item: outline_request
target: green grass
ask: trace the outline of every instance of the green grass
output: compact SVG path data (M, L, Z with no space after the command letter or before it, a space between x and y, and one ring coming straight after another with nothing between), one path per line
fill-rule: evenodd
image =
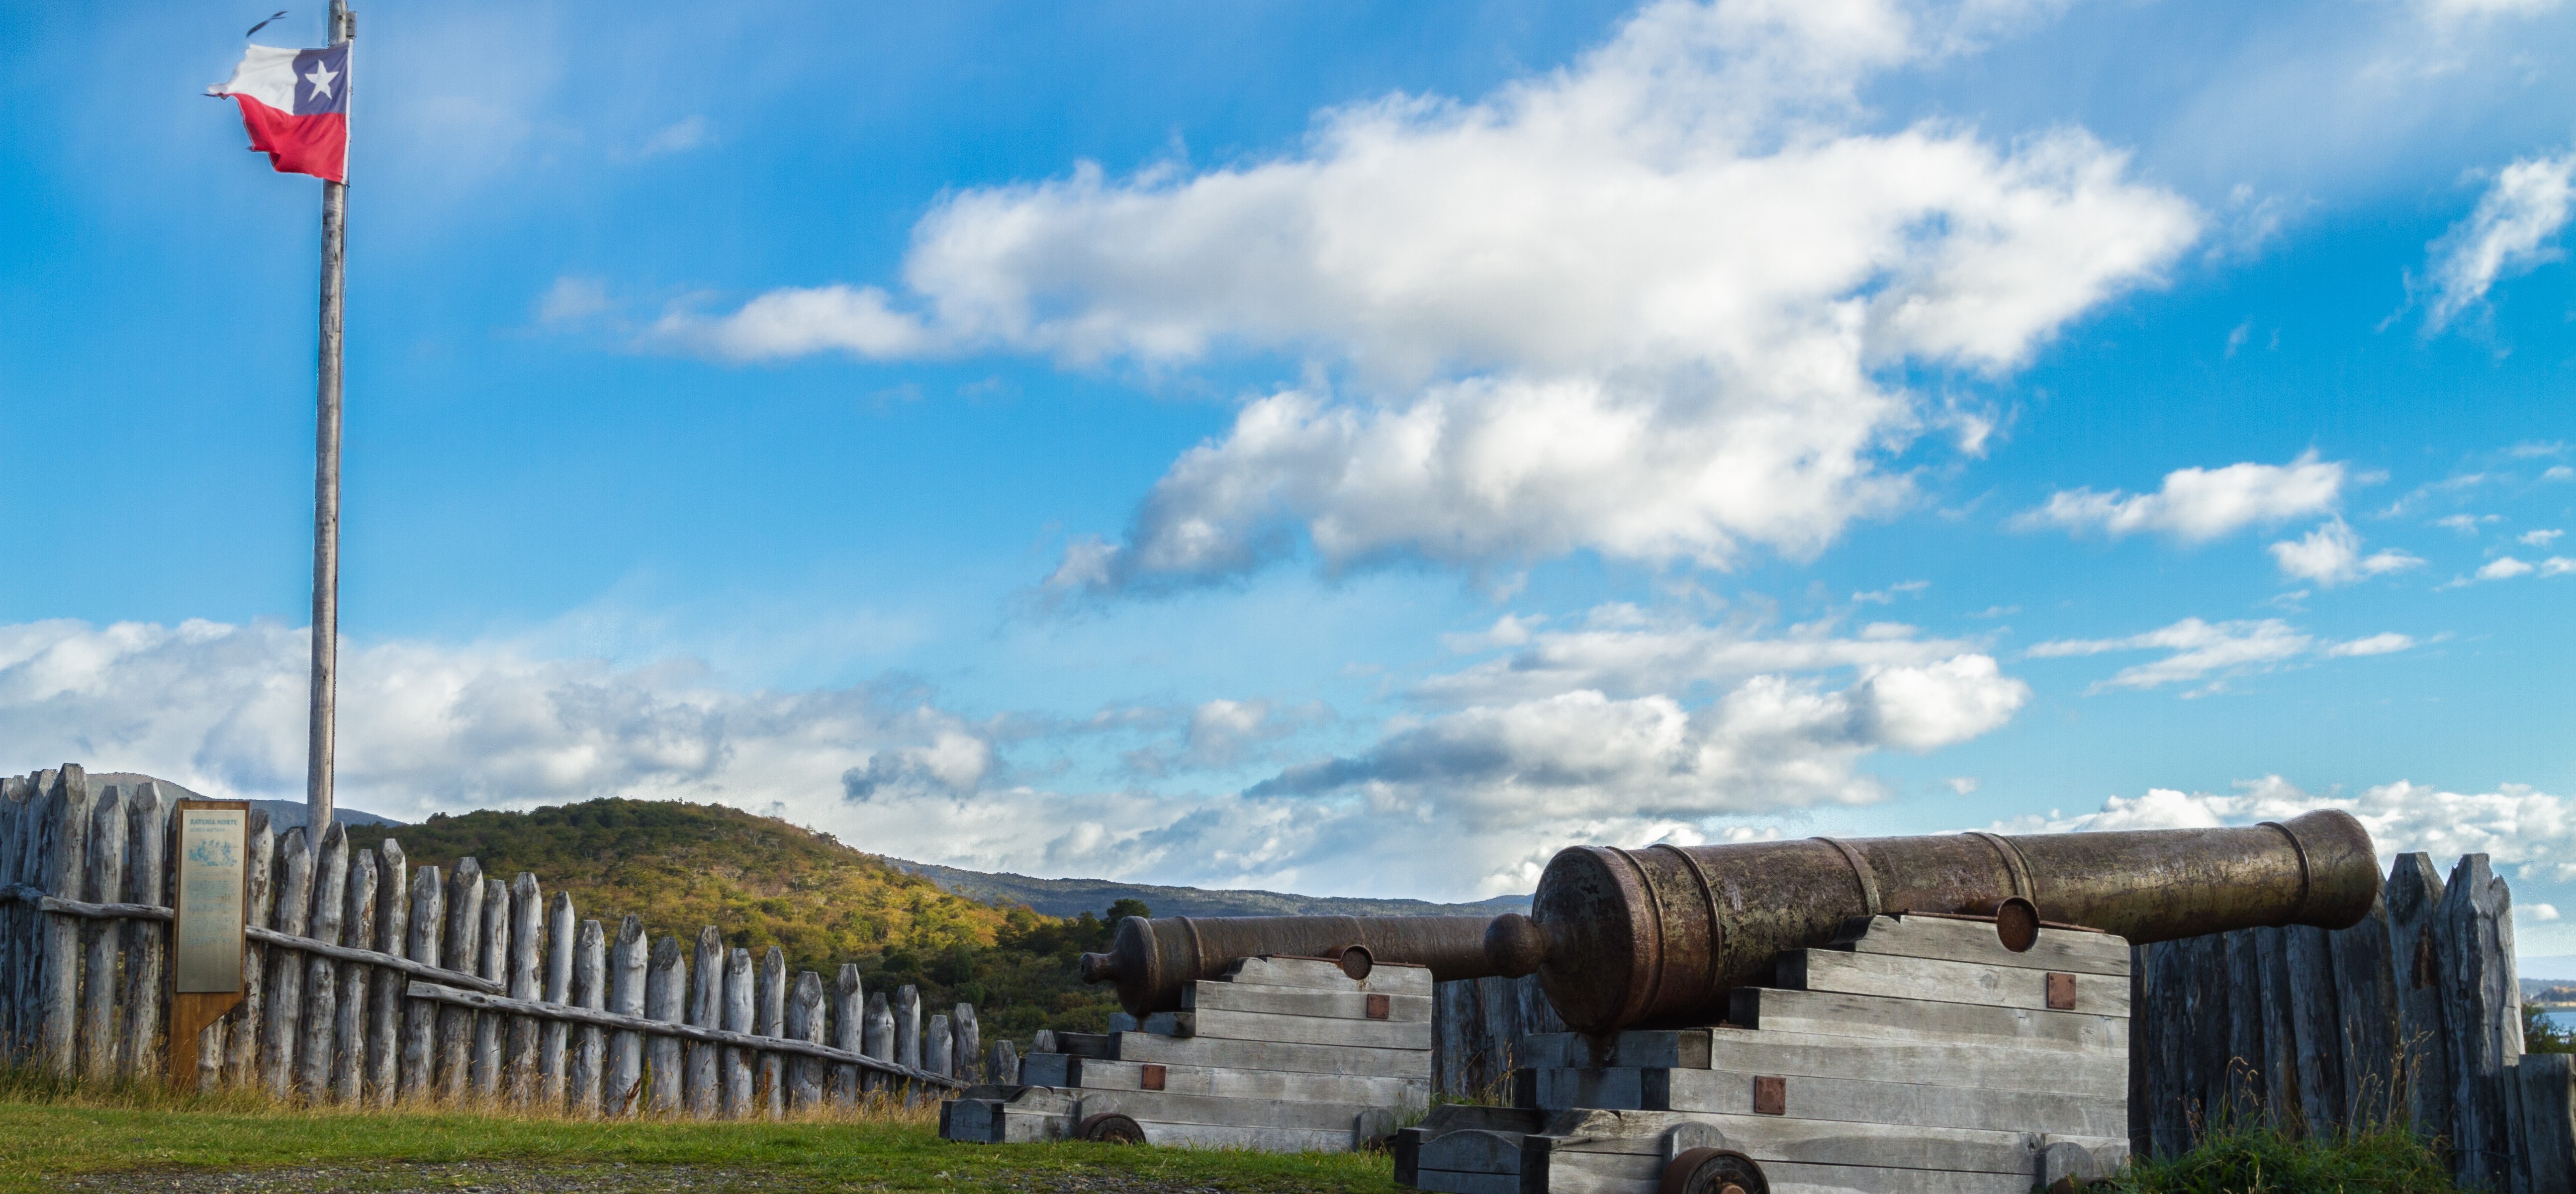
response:
M2300 1139L2274 1127L2229 1128L2215 1132L2190 1152L2172 1159L2140 1161L2126 1168L2107 1188L2115 1194L2454 1194L2458 1190L2437 1151L2403 1124L2391 1124L2330 1137Z
M458 1112L354 1113L282 1107L242 1094L188 1099L152 1091L83 1092L36 1079L0 1076L0 1193L55 1191L67 1177L108 1173L249 1172L314 1165L352 1172L414 1164L474 1162L534 1164L555 1170L626 1164L648 1179L647 1166L682 1166L755 1171L745 1188L772 1194L832 1190L1018 1191L1103 1184L1115 1189L1141 1180L1240 1191L1334 1191L1369 1194L1394 1190L1391 1163L1384 1156L1264 1153L1082 1144L984 1146L949 1143L935 1138L936 1108L878 1110L783 1123L590 1122L522 1114Z

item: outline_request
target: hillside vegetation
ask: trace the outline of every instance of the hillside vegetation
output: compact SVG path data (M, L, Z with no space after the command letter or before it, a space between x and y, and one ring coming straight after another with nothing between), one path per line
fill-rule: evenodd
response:
M611 798L526 812L478 811L383 831L401 842L412 864L452 868L458 858L475 857L487 875L509 880L524 870L538 876L548 898L569 891L582 917L614 927L625 914L640 915L650 934L693 940L701 925L716 925L730 944L761 952L776 944L791 968L833 975L843 962L858 962L871 992L910 982L922 988L926 1015L960 1001L974 1004L986 1039L1026 1038L1042 1027L1100 1032L1117 1005L1109 988L1082 985L1074 968L1080 953L1105 947L1112 922L1087 912L1065 919L963 898L823 834L722 806Z

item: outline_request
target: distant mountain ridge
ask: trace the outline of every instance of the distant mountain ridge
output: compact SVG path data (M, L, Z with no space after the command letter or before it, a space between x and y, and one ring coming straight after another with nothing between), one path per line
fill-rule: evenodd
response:
M1217 890L1079 878L1043 879L1008 873L985 873L888 857L885 861L899 869L926 878L946 892L987 903L1026 906L1043 915L1065 917L1102 910L1121 898L1143 901L1158 916L1355 915L1369 916L1486 915L1529 911L1529 895L1501 896L1473 903L1451 904L1417 900L1311 896L1258 890Z
M1006 907L1024 905L1045 916L1071 918L1087 912L1097 915L1121 898L1144 901L1157 915L1188 916L1329 915L1396 916L1431 915L1493 915L1530 909L1529 895L1503 896L1472 903L1451 904L1408 899L1315 896L1259 890L1222 890L1082 878L1042 879L1011 873L988 873L886 857L884 861L896 869L926 879L944 892L982 903ZM137 773L92 773L89 778L93 791L105 785L132 786L149 780L160 785L168 799L204 799L199 794L173 782ZM301 800L250 800L252 807L266 811L278 832L307 824L307 808ZM353 830L365 827L405 828L405 822L342 806L334 809L334 820Z

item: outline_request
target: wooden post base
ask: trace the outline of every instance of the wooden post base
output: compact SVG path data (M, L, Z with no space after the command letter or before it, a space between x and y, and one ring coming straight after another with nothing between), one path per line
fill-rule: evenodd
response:
M204 1028L226 1015L244 1001L241 992L177 993L173 995L168 1030L168 1081L172 1087L185 1091L197 1090L197 1074L200 1062L199 1047Z

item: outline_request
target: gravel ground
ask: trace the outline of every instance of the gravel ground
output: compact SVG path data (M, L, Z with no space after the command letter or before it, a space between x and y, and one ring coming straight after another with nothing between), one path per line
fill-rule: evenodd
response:
M799 1194L870 1189L839 1180L786 1176L773 1171L713 1166L610 1164L559 1167L508 1161L368 1167L296 1167L237 1172L172 1170L93 1175L66 1181L67 1189L108 1194L665 1194ZM1163 1179L1095 1172L1034 1177L1031 1189L1060 1194L1224 1194L1228 1187Z

